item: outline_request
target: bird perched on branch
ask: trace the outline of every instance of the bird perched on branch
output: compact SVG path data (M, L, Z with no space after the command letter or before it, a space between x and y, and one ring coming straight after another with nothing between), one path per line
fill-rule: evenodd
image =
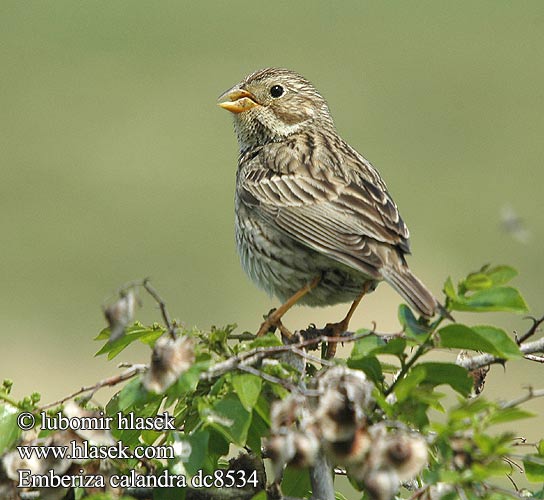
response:
M235 206L236 214L235 223L236 241L243 268L255 283L284 302L262 325L259 334L266 333L294 303L321 306L354 301L347 316L340 322L327 325L331 335L338 335L346 331L350 318L364 294L375 289L380 280L387 281L421 316L431 317L441 309L439 303L408 267L405 257L409 252L409 232L378 171L338 135L325 100L307 79L288 69L268 68L253 73L220 96L218 105L234 114L234 126L240 149L236 185Z

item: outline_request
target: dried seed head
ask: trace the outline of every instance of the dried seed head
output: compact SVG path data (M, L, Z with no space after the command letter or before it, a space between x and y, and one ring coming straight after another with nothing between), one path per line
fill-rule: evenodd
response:
M163 336L156 341L152 355L150 368L145 374L142 381L145 388L149 391L157 393L162 393L168 389L180 376L192 366L195 360L194 343L192 338L185 336L179 337L174 340L167 336Z
M301 418L306 404L303 396L295 394L291 394L283 400L278 400L273 403L270 411L272 432L276 432L283 427L289 427L295 423L300 418Z
M384 465L394 469L400 481L406 481L413 478L421 472L422 468L426 465L428 453L426 443L422 437L414 435L407 435L398 433L388 436L384 448Z
M353 404L347 397L344 391L340 388L328 388L319 401L319 405L316 414L316 418L320 426L324 439L331 442L351 440L356 432L358 422Z
M284 466L292 460L296 452L293 439L290 433L285 433L281 434L277 434L270 437L265 444L265 455L272 460L274 475L275 479L280 479Z
M103 412L83 409L73 401L69 401L64 405L63 412L66 417L70 418L76 418L80 424L81 428L73 431L77 436L83 440L89 441L90 445L112 445L116 442L109 430L110 426ZM62 439L61 434L58 439Z
M371 472L364 478L364 487L369 496L373 500L392 500L399 488L399 480L395 472L390 470L376 470Z
M320 448L320 444L318 438L311 432L304 432L298 431L293 433L292 437L295 450L295 454L290 463L299 467L307 467L313 465L314 463Z
M72 463L70 459L61 459L54 457L52 453L46 458L38 458L33 454L31 458L21 458L18 451L14 450L6 454L2 457L2 461L7 477L15 481L19 481L19 477L18 470L22 469L26 469L30 470L32 475L43 475L52 470L55 475L62 475L68 470ZM25 444L25 446L31 446L50 447L59 444L55 440L54 434L43 440L36 440Z
M116 302L104 308L104 313L110 329L110 335L109 342L112 342L123 336L126 328L133 320L137 301L134 291L130 290L128 292L124 292Z
M357 466L366 463L366 458L372 446L372 441L366 428L358 428L351 440L331 442L325 440L323 444L327 454L331 457L333 463L346 466ZM363 478L364 474L358 474L359 479Z
M366 425L366 411L372 403L371 393L373 389L373 384L367 381L365 375L360 371L338 366L328 370L320 377L318 387L322 394L319 400L316 415L316 419L320 426L324 439L331 442L344 441L352 441L358 429Z
M370 407L373 401L371 393L374 387L373 383L367 380L366 376L361 370L354 370L341 366L335 366L326 371L320 376L319 383L319 389L324 392L330 388L341 388L348 399L354 403L358 411L362 412Z

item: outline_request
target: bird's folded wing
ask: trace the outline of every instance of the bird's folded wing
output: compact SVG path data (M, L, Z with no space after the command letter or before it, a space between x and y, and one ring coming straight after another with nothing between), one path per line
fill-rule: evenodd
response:
M374 185L362 176L353 180L340 179L325 175L310 175L306 172L279 174L255 165L245 171L239 185L239 194L241 201L282 230L300 242L351 266L360 267L366 271L379 269L383 265L382 258L376 250L383 245L397 247L404 253L409 252L407 228L400 217L396 206L384 189Z

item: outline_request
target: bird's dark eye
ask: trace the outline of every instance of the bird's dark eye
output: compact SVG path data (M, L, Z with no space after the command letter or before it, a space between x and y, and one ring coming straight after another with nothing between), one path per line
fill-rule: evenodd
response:
M284 88L280 85L275 85L270 88L270 95L274 98L278 98L282 96L284 92Z

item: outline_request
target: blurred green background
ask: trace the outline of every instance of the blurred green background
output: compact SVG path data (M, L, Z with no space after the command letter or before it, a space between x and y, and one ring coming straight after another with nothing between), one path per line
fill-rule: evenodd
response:
M200 2L123 0L78 2L63 0L52 2L0 0L0 102L2 131L0 135L0 220L1 242L0 333L3 351L0 377L14 378L16 396L38 389L45 402L116 372L115 364L92 357L99 347L92 339L104 325L100 304L125 281L150 276L174 315L186 325L202 328L236 322L241 330L256 328L265 312L278 303L253 287L240 268L233 238L233 197L237 152L230 115L216 106L216 97L251 71L268 66L285 66L308 77L328 100L340 133L381 171L412 233L411 267L438 295L448 274L457 279L488 262L512 264L520 270L519 284L535 316L544 313L542 264L544 224L542 194L544 146L544 7L543 1L372 2L352 1ZM493 368L486 390L488 397L514 397L525 384L542 381L543 365L520 362ZM359 309L351 326L364 327L376 321L379 331L396 331L398 296L384 284ZM285 323L293 329L339 319L348 306L316 310L301 308L289 314ZM521 216L527 234L506 232L500 225L505 209ZM504 314L493 318L509 330L525 331L530 322ZM155 306L148 298L137 316L149 322L160 318ZM146 362L149 352L132 348L119 356L122 361ZM544 412L544 404L534 401L527 408Z

